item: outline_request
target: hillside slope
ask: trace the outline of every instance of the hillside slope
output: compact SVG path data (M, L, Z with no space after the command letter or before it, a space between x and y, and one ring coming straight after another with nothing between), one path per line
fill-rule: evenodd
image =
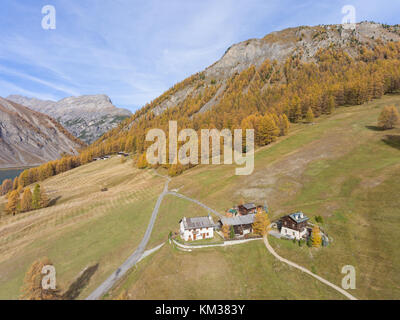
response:
M74 137L57 122L48 116L29 109L23 106L2 98L0 99L0 167L6 167L29 166L41 164L41 163L60 158L63 153L73 154L77 154L79 149L85 146L80 140Z
M357 289L350 292L359 299L400 299L399 283L400 255L398 249L399 216L400 128L381 132L375 128L377 117L384 106L395 104L400 110L400 96L390 95L363 105L337 109L333 115L320 117L315 125L297 124L293 126L291 134L256 152L255 172L249 177L235 176L235 165L212 165L196 167L172 179L169 188L196 199L221 212L243 200L269 204L271 221L293 211L302 210L309 216L321 215L324 219L323 227L334 241L329 247L318 250L298 246L289 241L270 240L276 251L282 256L300 264L339 286L342 278L341 269L344 265L352 264L357 269ZM116 157L106 161L98 161L79 167L46 180L43 184L55 204L51 207L13 217L7 216L0 218L0 298L17 298L24 274L33 261L47 255L56 266L59 285L66 291L70 288L77 288L70 297L84 298L116 269L136 248L146 228L156 200L162 189L165 180L152 175L152 170L139 170L132 168L132 160L123 163ZM113 298L126 288L131 299L341 299L341 295L317 281L275 260L260 242L230 248L208 249L192 252L180 252L167 244L159 251L143 260L107 297ZM203 215L208 212L192 203L173 197L167 197L163 200L148 249L166 241L169 231L175 231L182 216ZM5 202L4 197L0 197L0 211ZM105 187L109 188L106 193L99 190Z
M263 146L286 134L290 122L294 123L304 120L310 108L315 117L331 113L335 108L347 105L361 104L388 93L393 93L400 89L400 27L365 22L358 24L356 30L344 30L341 25L293 28L270 34L262 39L254 39L232 46L220 60L205 70L194 75L177 84L159 97L139 110L130 118L122 122L120 126L106 133L83 152L85 158L91 159L113 151L124 150L142 155L150 143L145 141L146 132L153 127L168 131L168 120L178 121L178 128L194 128L198 133L202 129L210 128L223 129L255 129L255 146ZM188 166L169 166L172 172L179 172L188 168ZM280 129L267 131L268 125Z
M400 127L386 131L380 131L375 125L383 106L394 105L400 110L400 95L390 95L366 104L338 109L332 116L323 116L313 125L296 124L289 136L256 152L254 174L244 177L235 175L235 166L200 166L190 170L175 178L170 184L171 189L179 189L180 193L199 200L222 213L242 200L269 205L271 221L289 213L302 211L315 222L314 217L320 215L324 220L322 225L333 240L330 246L319 250L297 245L289 241L270 238L270 242L280 255L301 265L339 286L344 276L341 272L343 266L352 265L356 268L357 276L356 290L351 290L351 294L360 299L400 299L400 256L398 234L400 230L400 204L398 195L400 191ZM191 272L191 265L184 265L192 253L169 254L165 253L156 254L145 262L120 288L128 289L132 298L170 298L175 296L183 298L181 288L193 288L186 296L202 300L214 295L214 288L197 281L197 286L192 287L193 278L180 276ZM281 291L273 297L269 287L284 286L284 283L266 282L263 287L258 287L256 280L253 286L246 286L253 278L253 273L249 275L246 268L234 268L236 277L230 276L231 269L227 269L214 280L221 287L231 288L237 295L232 296L231 290L221 292L218 298L285 298L289 293ZM228 261L233 267L237 264L250 265L256 277L260 274L252 267L266 257L246 259L250 255L246 250L233 258L234 253L226 252L227 258L215 257L209 262L210 250L197 251L194 258L197 263L196 272L215 272L214 262L220 265ZM181 272L166 268L157 273L154 266L170 264L179 266ZM275 261L273 261L273 277L287 267ZM291 280L291 290L301 286L301 281ZM175 220L167 226L174 232L179 228ZM175 208L171 207L164 215L175 215ZM301 298L308 299L313 297L304 293ZM157 228L153 235L157 239ZM290 269L294 274L298 271Z
M359 48L363 46L370 47L380 43L384 43L400 41L400 26L391 26L370 22L361 22L354 31L343 29L342 25L303 26L270 33L261 39L250 39L234 45L227 49L222 58L198 74L182 81L149 104L145 106L146 112L152 111L155 115L159 115L167 109L181 104L187 97L205 93L207 85L220 86L199 109L201 113L211 108L217 104L223 96L226 86L226 81L236 74L240 73L253 65L257 68L261 66L266 59L283 63L289 58L296 56L303 62L315 62L319 50L333 47L337 50L344 50L351 57L357 57L359 53Z
M57 102L46 100L46 101L33 98L29 98L18 95L9 95L7 99L42 113L46 114L55 119L59 122L76 137L89 144L97 139L104 133L117 126L119 122L132 115L130 111L125 109L115 107L108 96L104 95L90 95L75 97L68 97Z

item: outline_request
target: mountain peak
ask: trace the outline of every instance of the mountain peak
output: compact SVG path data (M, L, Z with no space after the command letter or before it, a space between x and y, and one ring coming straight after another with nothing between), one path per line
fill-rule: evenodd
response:
M126 109L118 108L112 104L111 98L104 94L88 95L67 97L56 102L47 100L47 101L34 98L28 98L23 96L13 95L8 96L9 100L27 107L31 109L48 115L56 119L64 126L75 136L81 139L87 143L90 143L94 141L107 131L113 128L122 120L131 116L131 112Z

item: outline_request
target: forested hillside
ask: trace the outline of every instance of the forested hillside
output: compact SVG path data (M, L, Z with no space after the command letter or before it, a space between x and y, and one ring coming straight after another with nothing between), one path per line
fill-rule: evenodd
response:
M34 182L37 176L41 179L89 162L96 157L120 151L131 152L135 154L137 166L143 168L147 166L144 155L146 148L145 137L148 130L152 128L161 128L167 133L168 120L178 121L178 130L185 128L192 128L197 131L207 128L227 129L255 129L256 145L263 146L272 142L279 136L287 134L290 124L331 113L337 107L363 103L400 89L400 30L398 25L390 26L372 23L360 23L355 30L345 30L340 26L297 27L268 35L263 39L253 39L231 47L227 51L222 59L202 72L196 74L179 83L159 97L139 110L130 118L125 120L116 128L108 132L82 152L79 157L68 157L35 170L41 173L24 173L31 177L27 182ZM178 174L187 168L179 165L166 165L171 175Z
M230 128L255 129L257 146L262 146L274 141L276 137L287 133L289 126L288 120L293 123L303 121L308 113L316 117L330 113L339 106L361 104L388 93L394 92L400 88L400 42L386 41L371 38L369 42L361 43L354 38L346 39L349 43L345 46L331 42L329 46L319 48L311 59L298 48L285 61L271 60L267 57L260 66L252 65L239 73L235 73L226 80L207 79L204 71L185 80L139 111L130 119L123 123L117 128L109 132L83 152L82 158L85 162L93 157L121 150L141 154L146 150L145 137L148 128L162 128L167 132L168 120L178 120L178 128L192 128L197 131L201 128ZM190 93L179 103L160 112L159 107L167 97L194 85L202 91L195 90ZM315 37L321 37L321 31Z

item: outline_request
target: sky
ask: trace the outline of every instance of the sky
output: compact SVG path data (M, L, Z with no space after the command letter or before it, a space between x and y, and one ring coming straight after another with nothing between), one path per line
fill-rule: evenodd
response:
M373 21L391 24L400 24L400 0L360 0L354 1L310 0L143 0L0 0L0 96L5 97L11 94L16 94L48 100L59 100L66 97L90 94L107 94L116 106L127 108L134 111L154 99L176 83L197 72L201 71L222 57L227 48L233 44L252 38L260 38L271 32L302 25L339 24L343 20L342 8L346 5L353 5L356 10L356 21ZM55 7L55 29L43 29L41 20L47 15L41 11L46 4Z

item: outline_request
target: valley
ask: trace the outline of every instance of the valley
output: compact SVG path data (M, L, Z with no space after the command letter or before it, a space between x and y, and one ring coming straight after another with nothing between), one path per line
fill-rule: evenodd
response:
M181 194L198 200L221 213L243 199L259 203L268 202L271 221L285 214L301 210L311 217L321 215L324 220L322 226L334 240L328 247L316 249L269 237L270 243L276 252L339 286L343 277L341 270L344 265L354 265L357 272L357 288L350 293L359 299L400 299L399 277L397 271L400 267L397 236L399 230L399 198L400 148L395 137L400 135L400 128L384 131L376 130L376 121L383 106L394 105L400 109L400 95L387 95L362 105L338 108L333 114L320 116L313 125L301 123L292 125L290 134L255 152L255 172L249 176L235 176L234 165L199 165L170 180L169 190L178 189ZM49 257L56 267L59 286L73 299L84 299L124 262L136 248L143 237L156 201L164 185L164 179L154 174L153 169L140 170L133 167L131 159L123 163L118 157L90 163L50 178L42 182L53 202L52 207L14 216L0 216L0 298L17 299L24 275L32 261L44 256ZM126 291L129 299L345 299L342 295L311 277L276 260L266 249L261 240L232 247L208 248L185 253L168 243L168 232L177 231L181 217L207 215L207 210L183 199L168 194L163 200L146 250L167 242L162 248L145 258L129 271L104 298L111 299ZM0 197L0 209L6 199Z

